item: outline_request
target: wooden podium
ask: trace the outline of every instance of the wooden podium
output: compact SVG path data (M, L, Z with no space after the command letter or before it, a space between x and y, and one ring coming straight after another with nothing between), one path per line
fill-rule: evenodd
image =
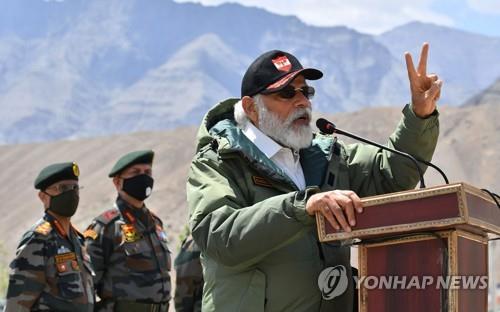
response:
M369 197L362 199L365 208L362 214L357 214L357 224L350 233L335 230L322 216L317 215L317 222L320 241L345 241L360 240L358 256L359 274L359 311L366 312L433 311L487 311L488 281L488 234L500 235L500 210L490 196L475 187L462 183Z

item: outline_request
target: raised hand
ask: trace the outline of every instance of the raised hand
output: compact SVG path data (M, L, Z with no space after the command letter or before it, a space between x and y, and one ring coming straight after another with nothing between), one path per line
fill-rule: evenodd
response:
M405 57L409 79L412 101L412 107L415 114L419 117L423 118L427 117L433 113L436 107L436 103L440 96L442 82L435 73L427 75L427 62L429 47L429 43L423 43L417 70L415 70L411 54L409 52L405 52Z

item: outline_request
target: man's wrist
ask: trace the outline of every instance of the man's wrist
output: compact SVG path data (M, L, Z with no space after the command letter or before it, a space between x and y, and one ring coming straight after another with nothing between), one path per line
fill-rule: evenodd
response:
M301 191L296 192L294 199L289 211L290 215L295 219L300 222L306 225L313 225L315 222L315 217L308 214L306 208L307 202L311 196L320 192L321 192L320 188L316 186L311 186Z

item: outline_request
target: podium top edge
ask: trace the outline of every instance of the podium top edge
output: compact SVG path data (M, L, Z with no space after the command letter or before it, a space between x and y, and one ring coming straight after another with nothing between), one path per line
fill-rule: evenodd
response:
M448 184L435 186L422 189L415 189L367 197L360 199L365 207L377 205L389 202L397 202L407 200L423 198L438 195L453 193L469 193L493 204L496 205L492 198L478 188L463 182L457 182Z

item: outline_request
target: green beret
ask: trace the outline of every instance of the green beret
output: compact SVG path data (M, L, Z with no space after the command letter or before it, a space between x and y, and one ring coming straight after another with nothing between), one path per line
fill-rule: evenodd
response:
M138 151L131 152L121 157L116 163L113 167L108 175L109 177L113 177L119 174L120 172L129 167L136 164L152 164L154 156L154 152L151 150L142 150Z
M79 174L79 169L78 165L74 162L67 162L63 163L58 163L50 165L42 169L34 181L34 185L35 189L44 190L49 186L57 182L64 180L78 180Z

